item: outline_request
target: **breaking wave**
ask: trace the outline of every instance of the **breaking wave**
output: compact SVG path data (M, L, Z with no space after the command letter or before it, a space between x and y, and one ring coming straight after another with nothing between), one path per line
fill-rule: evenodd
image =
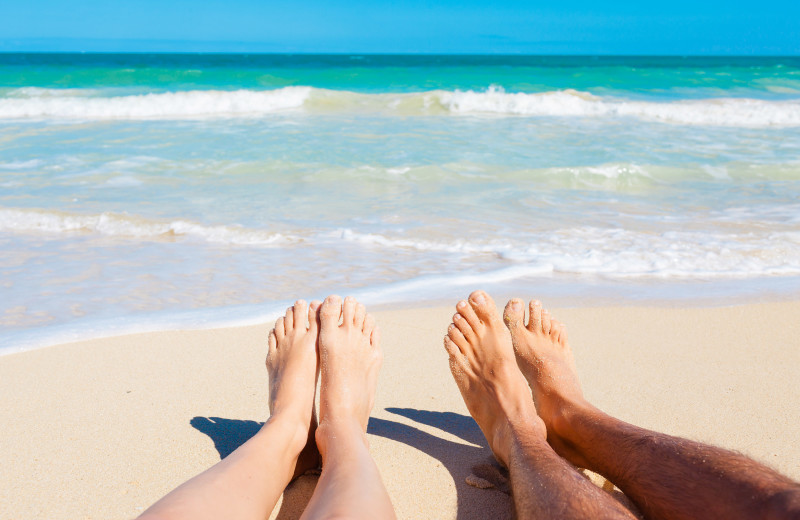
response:
M299 246L338 251L361 247L375 249L390 256L403 251L412 255L439 255L475 258L488 255L516 268L508 272L518 277L560 274L603 276L613 278L747 278L769 276L800 276L800 231L793 227L784 231L772 230L737 232L675 230L663 232L583 226L565 228L557 231L531 231L496 239L449 239L428 237L423 234L402 234L390 235L345 228L332 230L306 229L279 232L233 225L206 225L186 220L161 221L147 218L109 213L85 215L53 211L0 208L0 232L60 234L82 233L135 240L166 240L191 239L203 242L239 246L288 248Z
M298 110L308 113L352 112L403 115L452 115L491 114L497 116L607 118L634 118L647 121L684 125L762 128L800 126L800 100L771 100L740 98L719 98L667 101L647 101L595 95L575 90L563 90L534 93L507 92L500 88L491 87L484 91L449 91L439 90L416 93L389 93L369 94L295 86L269 90L238 90L234 91L200 90L133 95L101 96L98 90L25 88L14 90L0 98L0 120L35 119L78 120L137 120L156 119L171 120L260 117L279 112Z
M111 237L158 240L171 239L179 237L190 237L208 242L235 245L262 246L301 240L301 238L261 230L225 225L209 226L185 220L162 221L140 217L111 213L91 214L87 215L45 210L0 209L0 232L42 233L49 234L74 233L93 233Z

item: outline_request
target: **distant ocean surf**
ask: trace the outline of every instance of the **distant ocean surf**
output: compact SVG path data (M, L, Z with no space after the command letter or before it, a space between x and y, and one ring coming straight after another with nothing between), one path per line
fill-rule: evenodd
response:
M478 287L573 302L660 299L721 302L752 297L793 297L800 288L800 58L669 58L625 57L0 54L0 353L76 338L154 328L251 323L279 311L288 301L336 292L358 294L369 303L403 304L452 298Z

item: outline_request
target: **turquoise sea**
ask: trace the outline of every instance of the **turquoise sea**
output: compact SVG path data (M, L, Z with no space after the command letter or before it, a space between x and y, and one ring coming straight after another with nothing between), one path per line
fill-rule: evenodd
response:
M478 287L571 305L652 301L722 303L794 297L800 293L800 57L609 57L131 54L0 54L0 353L116 332L257 322L278 312L294 299L353 293L369 304L411 304L455 299Z

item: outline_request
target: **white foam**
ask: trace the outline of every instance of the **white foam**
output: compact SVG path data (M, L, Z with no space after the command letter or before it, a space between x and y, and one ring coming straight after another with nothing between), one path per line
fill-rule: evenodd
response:
M440 241L393 237L370 233L360 233L347 229L337 231L337 236L344 240L374 247L413 249L417 251L469 255L492 255L515 264L502 271L501 278L485 280L492 282L542 275L593 275L611 278L660 278L665 279L744 278L800 275L800 231L729 233L697 231L670 231L661 233L591 227L572 227L553 232L534 233L510 239L480 242L464 240ZM468 278L469 283L485 279L485 274L476 279Z
M212 243L222 243L236 245L264 246L301 240L300 238L256 229L249 229L238 226L209 226L185 220L161 221L132 216L107 213L88 215L76 214L54 211L10 209L0 209L0 231L56 234L82 232L122 238L147 239L161 239L186 236Z
M510 114L533 116L612 117L633 117L653 121L678 124L741 127L800 126L800 100L773 101L739 98L723 98L656 102L628 100L595 96L590 93L568 90L529 94L525 93L507 93L502 88L491 87L486 92L465 91L441 92L439 96L443 104L454 113L477 113Z
M0 119L108 120L241 118L258 117L291 109L301 109L308 112L358 112L405 115L472 114L490 114L502 116L607 118L634 118L648 121L684 125L763 128L800 126L800 100L770 100L739 98L718 98L670 101L645 101L595 95L570 89L537 93L506 92L500 87L491 87L484 91L448 91L440 90L417 93L391 93L369 94L294 86L271 90L244 90L230 91L202 90L103 97L96 91L73 89L46 89L30 88L18 89L0 99Z
M40 90L27 90L27 97L11 97L0 99L0 119L67 119L90 120L129 119L189 119L215 117L252 117L289 109L301 107L311 92L310 87L286 87L280 89L265 91L242 90L232 91L187 91L111 97L90 97L78 95L73 91Z
M375 248L391 255L392 251L409 250L444 258L456 255L479 265L486 262L486 256L496 258L490 262L508 263L504 276L593 275L614 278L667 278L690 279L715 278L744 278L800 275L800 231L795 226L780 230L746 225L749 231L727 232L704 230L683 230L653 231L582 226L564 228L554 231L523 231L504 235L502 239L468 237L451 240L427 237L423 229L420 234L393 235L367 232L344 228L333 231L310 229L288 233L230 225L206 225L186 220L163 221L134 216L105 213L90 215L38 210L0 208L0 232L61 234L86 233L136 240L172 240L188 238L210 243L258 247L288 247L302 243L326 250L352 246ZM753 208L732 209L709 216L721 222L751 221ZM772 216L790 227L792 220L785 217L798 213L795 204L779 208Z

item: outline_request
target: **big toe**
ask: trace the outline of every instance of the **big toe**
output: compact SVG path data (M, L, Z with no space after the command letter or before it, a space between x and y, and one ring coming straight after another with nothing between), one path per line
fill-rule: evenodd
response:
M321 328L338 327L338 323L342 312L342 302L340 297L336 295L331 295L326 297L321 306L319 311Z
M514 334L520 329L524 327L524 302L516 297L508 302L504 309L503 318L506 325L513 334Z
M470 294L469 301L479 319L485 324L489 324L498 320L499 316L498 316L495 304L491 297L488 294L481 290L477 290Z

